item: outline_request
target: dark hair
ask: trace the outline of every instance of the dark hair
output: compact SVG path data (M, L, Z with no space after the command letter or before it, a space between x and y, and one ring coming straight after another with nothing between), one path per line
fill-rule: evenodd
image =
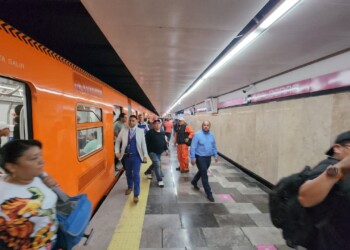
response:
M125 117L127 115L124 113L120 113L118 118L120 119Z
M20 120L19 116L16 116L14 119L14 123L15 123L19 124Z
M345 140L338 143L339 144L342 146L349 145L350 144L350 140Z
M24 154L24 152L33 147L37 147L42 148L42 144L40 141L36 140L16 140L6 143L0 150L0 165L5 171L5 172L9 173L9 171L5 168L5 164L8 163L16 163L19 158Z
M133 118L137 119L136 115L130 115L129 119L132 118Z
M23 106L21 103L19 106L18 104L15 108L15 113L18 117L20 114L21 110L23 107Z

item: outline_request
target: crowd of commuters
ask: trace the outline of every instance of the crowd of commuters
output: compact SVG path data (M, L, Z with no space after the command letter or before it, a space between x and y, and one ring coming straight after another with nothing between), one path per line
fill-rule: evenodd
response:
M56 185L56 181L49 176L42 178L37 177L44 172L44 163L41 150L42 146L40 142L35 140L21 140L17 139L7 142L0 150L0 165L5 174L0 176L0 249L51 249L55 243L57 228L57 221L55 211L57 196L49 187ZM198 183L200 179L207 198L210 202L215 202L208 179L208 172L213 156L216 163L218 159L218 154L215 138L211 130L211 125L210 121L204 121L200 130L194 132L182 116L175 121L156 119L149 126L142 115L136 116L131 114L128 119L125 113L121 113L117 121L114 125L115 145L115 157L122 161L126 173L127 185L125 195L133 194L133 202L138 204L140 193L140 169L142 163L147 163L147 157L151 159L151 164L144 174L151 180L153 171L159 187L164 187L161 159L162 154L169 155L169 143L172 137L174 144L177 148L179 167L175 169L185 174L189 172L189 163L197 167L197 171L190 183L196 191L200 190ZM350 181L349 177L350 169L350 130L338 135L333 145L326 153L328 157L312 169L305 182L299 187L298 200L302 206L308 209L310 216L315 223L320 222L327 224L319 228L313 236L312 244L308 249L314 250L333 249L348 249L350 241L346 234L350 229L350 225L347 220L350 206ZM8 136L10 132L10 125L0 121L0 136ZM82 150L87 153L97 137L97 132L88 135L90 140ZM16 236L11 232L15 228L21 231L21 237ZM325 223L324 217L328 218Z

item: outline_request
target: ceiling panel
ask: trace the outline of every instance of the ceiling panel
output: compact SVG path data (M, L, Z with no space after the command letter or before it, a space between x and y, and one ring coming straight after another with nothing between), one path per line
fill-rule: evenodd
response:
M349 1L339 1L336 4L331 1L324 1L312 0L310 1L304 1L291 12L264 33L255 41L210 78L203 85L200 92L197 92L185 99L176 109L186 108L211 96L217 96L238 89L297 67L311 62L349 48L350 46L350 8ZM350 66L349 61L344 63Z
M219 4L217 0L179 0L175 1L169 0L155 0L143 1L131 0L127 1L119 0L110 1L106 0L83 0L82 2L132 74L158 111L163 114L170 106L220 53L259 11L266 4L268 0L221 0Z

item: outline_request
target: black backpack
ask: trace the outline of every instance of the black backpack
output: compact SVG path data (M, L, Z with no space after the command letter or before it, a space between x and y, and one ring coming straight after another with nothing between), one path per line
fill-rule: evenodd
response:
M302 246L308 248L309 244L316 232L316 228L314 224L307 208L302 207L298 200L298 194L300 186L307 180L311 171L311 168L307 166L300 172L281 179L269 194L269 205L271 220L274 226L282 229L282 233L287 245L293 248L297 246Z

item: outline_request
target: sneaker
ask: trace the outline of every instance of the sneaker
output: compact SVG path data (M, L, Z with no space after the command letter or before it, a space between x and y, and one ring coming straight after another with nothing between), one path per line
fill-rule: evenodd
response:
M163 181L159 181L158 184L159 187L164 187L164 182Z
M215 201L212 195L208 196L207 195L207 199L211 202L215 202Z
M180 171L180 167L179 167L175 169L177 170L175 171Z
M197 185L197 184L192 181L191 180L191 184L192 184L194 189L196 190L200 190L200 189Z
M138 203L139 199L138 196L134 196L133 201L135 204Z
M148 179L152 179L152 174L145 174Z

